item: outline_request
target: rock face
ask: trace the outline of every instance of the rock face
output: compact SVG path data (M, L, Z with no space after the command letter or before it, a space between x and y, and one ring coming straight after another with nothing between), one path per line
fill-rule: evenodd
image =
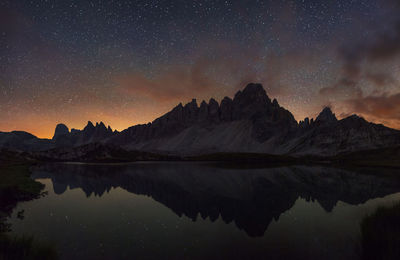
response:
M169 112L155 120L151 123L133 126L120 132L112 131L111 127L106 127L102 122L94 124L89 121L83 130L71 129L70 133L68 127L62 123L57 126L52 140L42 140L28 134L13 133L0 133L0 147L13 147L24 150L41 150L53 148L74 147L95 143L110 144L124 149L178 155L190 155L220 152L250 152L276 154L296 154L333 155L341 153L400 145L400 131L388 128L381 125L370 123L355 115L338 120L329 107L324 108L315 120L307 118L298 123L290 112L279 105L276 99L271 100L267 95L261 84L250 83L243 90L236 93L233 99L227 97L223 98L220 104L212 97L208 102L202 101L199 107L195 98L184 106L181 102Z
M110 138L109 142L133 149L155 151L169 151L196 152L195 150L204 152L211 151L218 151L218 140L225 139L220 145L221 150L229 143L228 151L243 148L241 143L264 142L272 138L281 139L297 129L297 123L292 114L278 105L276 100L272 103L261 84L250 83L244 90L237 93L233 100L227 97L222 100L220 106L214 98L207 103L203 100L199 108L195 99L184 106L180 104L163 116L157 119L150 124L130 127L114 137ZM223 137L219 137L223 133Z
M63 124L57 124L55 132L53 139L55 147L70 147L83 145L85 144L99 142L103 140L116 134L112 130L110 126L106 127L103 122L97 123L94 126L92 122L88 121L87 125L85 126L83 130L71 129L71 132L68 131L68 127Z
M232 121L233 117L232 115L233 109L233 102L231 98L226 97L221 101L220 112L220 117L221 121L226 122Z
M337 117L336 119L335 113L334 115L329 107L325 107L322 111L317 117L315 121L317 123L325 123L329 124L332 123L336 123L337 121Z
M380 148L398 146L400 143L400 131L388 128L382 125L375 124L368 122L364 119L356 115L350 116L338 121L329 108L324 108L315 121L311 121L308 125L305 121L299 125L301 129L294 138L288 140L289 146L288 153L297 154L335 155L341 153Z
M52 140L55 140L62 136L67 135L69 134L69 130L67 126L64 124L58 124L56 127L55 132L53 136Z
M267 95L261 84L256 84L252 83L247 85L243 91L238 91L235 95L233 102L233 106L232 117L233 120L247 119L258 113L268 114L272 105L271 101Z
M302 154L333 155L339 153L355 151L361 149L370 149L391 146L400 144L400 131L395 130L367 122L361 118L353 116L339 121L329 107L324 108L315 120L307 118L298 124L290 112L279 105L276 99L272 101L267 95L261 84L250 83L243 90L237 92L233 99L226 97L219 103L213 98L208 102L202 101L199 108L195 100L185 105L180 104L165 115L146 125L133 126L106 140L108 142L122 146L127 149L182 154L196 154L218 152L255 152L277 154Z

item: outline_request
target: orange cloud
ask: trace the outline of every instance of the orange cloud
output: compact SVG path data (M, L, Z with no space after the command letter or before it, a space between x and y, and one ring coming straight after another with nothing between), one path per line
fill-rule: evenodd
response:
M365 97L346 100L345 103L348 107L348 113L355 113L359 114L363 116L368 120L375 122L384 124L390 127L400 129L400 92L392 95L385 94L378 96L369 96Z
M121 75L115 79L115 80L118 85L117 90L123 93L133 95L139 97L146 97L156 101L162 102L174 100L183 99L190 97L195 97L208 91L217 85L217 83L206 76L206 67L201 63L189 68L185 68L181 67L172 69L159 75L154 78L150 79L139 73L135 73L128 75Z

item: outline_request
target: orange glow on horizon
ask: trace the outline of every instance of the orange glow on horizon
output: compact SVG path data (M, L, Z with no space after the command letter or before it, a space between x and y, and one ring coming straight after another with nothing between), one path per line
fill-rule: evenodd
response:
M91 121L94 125L97 122L102 122L107 126L109 125L114 130L121 131L138 124L145 124L152 121L171 110L169 109L166 111L154 111L144 114L143 112L141 117L136 117L137 120L133 120L126 117L120 117L99 113L91 112L87 119L81 119L83 118L62 121L56 118L50 118L33 114L27 115L26 118L17 118L11 122L0 122L0 131L4 132L19 131L26 131L40 138L46 138L51 139L54 133L55 128L58 123L64 123L69 129L73 128L81 130L86 126L88 121ZM368 121L378 124L383 124L388 127L396 129L400 129L400 124L399 120L386 120L360 114L363 117ZM303 120L304 116L303 113L298 113L292 112L297 120ZM336 112L338 119L345 118L337 115L340 114ZM311 118L316 116L308 116Z

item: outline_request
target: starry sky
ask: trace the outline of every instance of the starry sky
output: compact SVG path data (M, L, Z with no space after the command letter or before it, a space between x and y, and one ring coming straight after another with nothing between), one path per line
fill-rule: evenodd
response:
M339 118L356 113L371 121L400 129L400 0L272 1L197 1L177 0L173 1L53 0L0 0L0 131L24 130L44 138L52 137L56 123L65 123L68 127L82 129L88 121L101 121L115 129L122 130L135 124L150 122L171 109L180 102L186 103L195 97L199 103L212 97L220 100L225 96L231 96L250 82L261 82L270 98L276 98L280 104L291 111L297 120L316 116L324 106L330 106Z

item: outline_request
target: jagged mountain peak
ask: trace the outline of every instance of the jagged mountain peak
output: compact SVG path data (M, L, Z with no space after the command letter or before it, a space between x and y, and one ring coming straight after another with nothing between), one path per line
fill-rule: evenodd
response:
M299 122L299 127L304 128L310 126L310 120L307 116L306 118L303 118L305 119Z
M199 107L197 105L197 101L194 97L192 100L192 101L186 104L185 107L188 106L194 106Z
M210 98L209 102L202 101L199 108L195 99L184 105L180 104L164 115L156 119L151 124L134 126L123 131L117 136L113 140L119 143L125 143L136 144L150 142L153 140L166 140L180 134L189 131L197 131L202 128L207 132L217 128L215 135L222 134L224 130L223 123L227 126L239 124L247 125L246 130L246 136L249 132L252 138L256 138L258 142L263 142L271 138L276 134L283 135L297 127L297 123L291 113L280 106L276 100L272 103L261 84L253 83L249 83L243 90L238 92L233 99L225 96L219 104L214 98ZM191 134L183 137L182 142L188 142L185 146L196 139L190 139ZM234 136L238 129L233 129L226 130L226 134ZM213 143L210 138L206 143ZM149 144L150 148L154 144ZM215 137L218 139L222 137Z
M97 142L111 144L134 150L167 152L182 154L195 154L213 152L261 152L279 154L289 153L298 154L335 154L363 149L377 148L400 143L400 131L387 128L383 126L370 123L355 115L339 120L329 107L324 108L315 120L306 118L298 123L290 112L280 105L276 99L270 100L261 84L250 83L242 91L238 91L233 99L225 96L219 104L213 97L208 102L202 101L199 108L195 99L185 105L179 104L169 112L158 118L151 123L129 127L121 132L113 131L110 126L106 127L104 123L100 122L95 125L89 121L83 130L71 129L70 133L67 126L60 124L56 127L54 140L44 146L40 146L31 140L25 141L26 138L20 138L14 134L3 138L3 145L18 144L20 148L25 146L31 149L45 149L39 147L74 147Z
M69 132L67 127L63 124L57 125L54 137L53 138L54 144L59 147L66 147L77 146L93 142L97 142L105 139L117 133L112 130L110 126L106 127L106 125L101 121L94 124L90 121L88 121L87 125L81 130L76 129L72 128L70 132Z
M98 128L107 129L107 128L103 122L101 120L100 123L96 122L96 128Z
M229 97L225 96L222 100L221 103L225 101L225 102L229 102L234 101Z
M219 105L217 101L213 98L210 98L209 103L209 105L217 105L218 106Z
M269 99L265 90L263 87L263 85L259 83L250 83L242 90L244 91L238 91L238 93L234 96L241 96L256 97L260 97L264 98L266 97Z
M257 83L250 83L242 90L244 91L238 91L235 95L233 101L238 106L245 106L249 104L256 105L260 106L259 105L263 106L272 103L270 99L267 95L265 90L261 84Z
M265 93L265 91L262 85L263 84L257 83L250 83L243 89L243 93Z
M108 128L102 121L98 122L94 122L96 123L94 124L90 121L89 120L87 124L82 131L90 131L98 129L102 129L109 130L111 129L109 125Z
M87 125L85 126L84 131L86 129L90 129L95 127L91 121L88 121Z
M330 107L325 107L320 113L317 117L315 121L315 122L319 122L330 123L338 121L335 115L332 111Z
M279 104L276 98L274 98L272 102L272 105L275 107L279 107Z

